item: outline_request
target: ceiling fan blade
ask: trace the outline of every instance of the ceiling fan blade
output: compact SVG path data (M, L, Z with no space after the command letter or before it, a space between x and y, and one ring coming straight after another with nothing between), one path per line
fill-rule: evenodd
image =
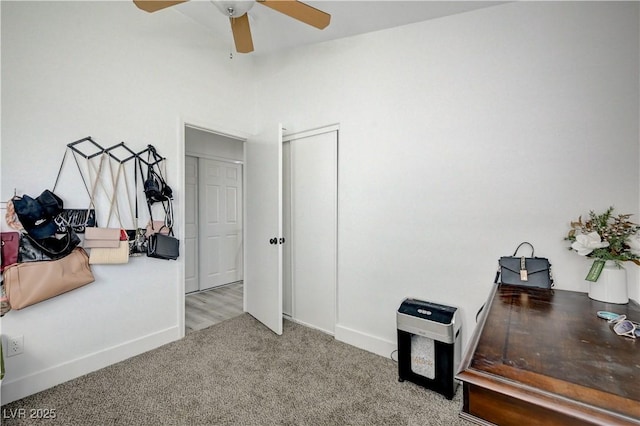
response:
M238 18L230 18L231 26L237 53L248 53L254 50L248 16L246 13Z
M147 12L153 12L164 9L168 7L188 1L188 0L171 1L153 0L132 0L138 8Z
M330 24L331 15L297 0L257 0L257 2L265 6L269 7L286 15L300 21L322 30Z

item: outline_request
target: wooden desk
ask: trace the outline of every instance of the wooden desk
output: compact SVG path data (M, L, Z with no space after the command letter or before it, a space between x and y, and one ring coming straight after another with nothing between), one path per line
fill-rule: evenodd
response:
M608 322L595 316L597 311L604 310L627 315L630 320L640 321L640 306L633 301L626 305L607 304L589 299L586 293L557 290L541 290L499 285L494 287L477 325L456 378L463 382L464 403L461 417L480 424L517 425L640 424L640 340L618 336L612 331Z

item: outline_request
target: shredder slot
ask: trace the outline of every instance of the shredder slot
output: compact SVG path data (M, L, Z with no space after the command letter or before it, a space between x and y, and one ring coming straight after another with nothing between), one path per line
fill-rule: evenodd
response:
M420 318L443 324L451 324L455 316L457 308L410 298L406 298L403 302L398 310L398 313L406 315Z

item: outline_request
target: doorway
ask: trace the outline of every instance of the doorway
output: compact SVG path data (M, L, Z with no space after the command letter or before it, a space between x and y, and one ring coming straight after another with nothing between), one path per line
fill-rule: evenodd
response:
M198 128L185 126L185 294L199 292L241 281L243 277L243 201L242 193L243 141Z
M290 319L332 334L337 320L337 149L338 125L308 131L287 136L287 140L297 146L300 139L317 150L295 149L291 176L296 176L295 182L305 182L299 187L290 181L292 200L290 236L283 233L283 157L283 127L279 124L267 128L257 135L246 135L245 139L230 137L205 130L205 147L236 147L238 162L242 164L244 201L244 227L252 232L245 232L242 252L244 267L243 288L244 310L276 333L282 335L283 303L283 269L290 268L292 278ZM198 213L200 208L189 208L190 202L185 199L185 288L191 288L188 283L199 269L196 263L200 237ZM185 159L185 198L198 199L200 177L196 168L200 161ZM203 146L195 147L191 143L201 137L203 130L185 125L185 156L200 157ZM318 224L322 225L327 216L330 226L320 233L323 245L314 245L315 235L312 230ZM290 247L295 260L283 266L283 246ZM214 160L229 160L222 154L204 154ZM328 136L336 143L308 143ZM327 206L330 213L324 216L315 214ZM330 154L326 156L323 147L330 147ZM310 174L311 180L297 178ZM330 170L329 176L323 176L322 171ZM318 189L307 190L309 183ZM315 225L311 217L319 217ZM228 143L219 144L219 138ZM197 255L188 256L190 250ZM323 278L318 280L319 272ZM313 205L318 208L306 208Z

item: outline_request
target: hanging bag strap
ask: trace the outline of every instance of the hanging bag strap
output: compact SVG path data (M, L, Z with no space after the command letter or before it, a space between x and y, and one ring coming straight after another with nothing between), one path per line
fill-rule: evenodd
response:
M153 217L151 204L149 200L146 196L146 194L145 193L145 198L149 213L150 222L153 230ZM149 162L150 158L150 151L147 151L147 180L151 178L151 176L152 170L151 172L152 167ZM142 161L140 158L140 173L143 180L143 185L145 180L142 169Z
M106 226L108 227L112 217L114 213L118 220L119 226L120 224L120 229L124 229L122 223L119 209L119 205L117 197L118 192L117 191L121 173L123 169L123 165L120 161L116 175L114 177L112 165L109 162L109 168L113 190L110 199L110 206Z
M127 202L132 223L133 223L133 229L136 229L138 227L137 220L137 213L134 213L134 210L129 189L129 183L126 169L123 165L123 173L125 188ZM136 191L137 185L134 189L134 197L136 197L136 201L137 203ZM137 212L137 205L136 210ZM135 168L135 162L134 165ZM137 184L137 179L136 182Z
M95 166L91 160L92 159L87 159L89 175L89 179L91 183L90 202L89 206L87 210L87 215L85 223L85 227L87 225L89 217L89 212L92 206L96 211L95 202L95 196L97 188L98 183L102 184L100 181L100 176L102 172L104 161L107 155L106 153L101 153L99 164L96 171ZM91 172L92 168L96 172L96 176L95 180L91 177ZM96 223L97 221L97 211L96 212Z
M60 231L69 227L83 229L78 232L84 232L83 230L91 219L96 217L90 213L93 205L92 200L92 195L83 170L78 159L78 155L82 155L89 161L90 156L82 154L74 148L71 147L79 142L75 142L66 146L53 187L52 192L57 192L57 188L63 171L67 161L67 157L70 151L76 166L76 168L89 199L89 205L85 214L74 218L76 210L78 213L83 209L69 209L69 214L60 214L56 216L54 221ZM94 141L93 143L100 148ZM78 223L84 221L84 224Z
M164 225L170 229L174 228L173 227L173 208L171 200L168 200L162 203L165 215Z
M91 209L92 201L92 196L83 173L79 162L75 152L68 145L63 155L55 181L53 187L52 192L55 193L65 164L68 152L71 151L71 155L73 156L76 166L86 192L89 197L89 210ZM61 221L66 227L71 225L62 217L64 216L59 216ZM89 220L89 211L87 211L85 223Z
M168 188L162 174L159 163L166 161L156 153L157 152L153 146L149 144L147 154L147 180L153 179L159 183L159 187L158 190L162 191ZM170 197L166 197L166 199L161 202L165 214L164 225L171 224L172 227L173 222L171 201ZM152 204L148 197L146 199L150 217L151 229L155 232L152 210ZM167 196L163 192L162 196ZM166 163L164 163L164 164L166 168Z
M172 197L168 196L166 201L162 202L165 214L165 219L164 223L171 231L171 235L173 235L173 227L174 219L173 212ZM164 173L166 176L166 161L162 159L162 164L165 169ZM160 172L160 178L162 179L163 185L166 189L167 186ZM160 170L160 167L157 168Z
M77 168L86 191L89 196L91 196L89 190L87 183L77 158L75 152L71 150L71 148L67 146L64 153L56 178L52 191L55 193L61 174L63 170L68 152L71 151L75 161Z
M134 177L135 181L134 185L135 189L135 209L136 229L139 225L139 205L138 198L139 200L138 185L138 172L141 178L141 182L144 182L144 178L142 168L142 161L139 156L136 156L134 163Z

